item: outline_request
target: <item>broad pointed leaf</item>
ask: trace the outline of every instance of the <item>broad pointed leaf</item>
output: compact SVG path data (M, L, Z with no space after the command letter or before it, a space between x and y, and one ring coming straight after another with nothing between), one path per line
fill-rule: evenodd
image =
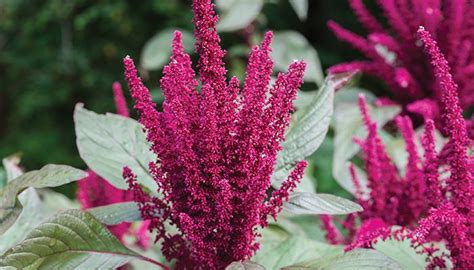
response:
M118 203L87 209L87 211L91 214L98 220L102 223L108 225L114 225L118 224L122 222L131 222L138 221L142 220L140 212L136 203L134 202L124 202L122 203Z
M217 25L217 30L221 32L229 32L239 30L244 28L253 22L257 17L259 15L264 3L264 0L217 0L216 4L220 12L219 13L220 19Z
M52 216L54 212L44 206L39 197L37 191L33 188L28 188L19 195L18 198L23 208L15 222L6 232L0 235L0 254L3 254L7 250L22 241L27 235L32 230L42 222Z
M279 31L274 33L271 56L274 61L276 70L281 71L286 71L289 65L296 59L303 60L307 65L304 77L305 81L315 83L319 86L323 85L324 81L324 74L317 52L307 39L300 33L295 31Z
M311 259L337 254L341 254L343 251L343 246L334 246L321 242L310 240L306 237L298 236L294 236L277 226L272 225L265 229L261 232L263 236L260 242L261 246L254 257L251 258L251 260L263 266L267 269L279 269L282 267Z
M234 262L227 266L226 269L227 270L264 270L265 268L263 266L251 261L246 261L242 262L238 261L240 262Z
M135 120L114 114L100 115L85 109L82 104L78 104L75 109L74 116L78 150L81 157L88 166L90 168L99 175L107 180L116 187L122 189L129 188L122 176L123 167L128 166L137 176L138 182L153 192L158 188L148 170L148 164L156 159L155 155L149 150L150 146L146 139L142 126Z
M140 59L140 63L143 68L147 70L156 70L162 68L169 60L171 53L173 35L176 30L174 29L166 29L161 31L147 41L142 51ZM185 50L189 51L193 49L193 35L185 30L179 30L182 35L182 39L184 46Z
M386 256L382 253L375 250L367 249L357 249L346 253L330 256L321 257L293 265L284 267L281 269L290 270L306 270L310 269L321 270L363 270L376 270L380 269L391 270L402 270L401 266L396 262Z
M49 187L55 187L75 181L85 177L87 175L84 171L70 167L71 166L49 164L39 170L31 171L24 174L10 181L4 188L0 189L0 233L5 232L15 221L21 212L21 205L17 199L17 195L28 187L40 188Z
M333 104L334 92L350 80L353 74L343 74L345 75L332 76L328 77L310 105L296 112L293 116L292 121L286 135L283 145L283 150L279 152L276 163L274 175L272 177L276 186L283 181L297 162L304 159L316 151L325 137L328 130L333 111Z
M68 210L39 226L28 235L25 240L18 245L12 248L0 257L0 267L13 267L13 269L114 269L133 259L138 259L150 261L150 259L145 258L123 246L118 239L114 236L98 221L91 215L85 212L78 210Z
M379 239L373 246L374 249L379 251L389 257L396 261L401 265L403 269L426 269L427 265L427 254L423 253L417 253L417 250L411 245L411 240L407 239L402 240L389 238L385 240Z
M336 215L347 214L360 211L364 209L359 205L349 200L329 194L320 194L305 192L295 192L289 196L289 200L284 203L284 211L294 215L322 215L320 214Z
M306 21L308 10L308 0L290 0L290 3L298 16L300 20L304 21L305 19Z

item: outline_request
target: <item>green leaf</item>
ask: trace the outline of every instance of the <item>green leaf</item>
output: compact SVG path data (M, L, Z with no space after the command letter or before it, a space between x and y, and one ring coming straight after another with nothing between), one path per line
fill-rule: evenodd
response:
M217 25L217 30L221 32L229 32L239 30L244 28L253 22L258 16L263 6L264 2L263 0L216 0L216 5L220 12L219 13L220 19Z
M407 238L403 240L397 240L389 238L385 240L379 239L373 246L374 249L379 251L389 257L396 261L404 269L421 269L426 269L427 263L427 255L417 253L415 249L411 244L411 240Z
M86 173L84 171L70 167L71 166L49 164L39 170L31 171L24 174L10 181L4 188L0 190L0 233L5 232L15 221L21 212L21 205L17 199L17 195L24 190L29 187L39 188L60 186L85 177Z
M363 93L368 96L368 103L375 98L372 94L368 94L365 90L353 88L354 89L345 89L337 93L336 97L334 117L334 130L335 134L334 143L333 168L333 176L340 185L348 191L354 194L355 190L349 171L349 164L351 159L357 154L360 149L358 145L352 141L354 137L363 138L366 136L366 131L362 121L357 103L357 97L359 93ZM400 113L401 109L398 105L378 107L376 108L369 105L369 111L372 118L378 125L379 129L386 123ZM356 166L356 172L359 178L363 191L367 191L365 172Z
M308 7L308 0L290 0L290 3L292 6L297 15L298 15L299 19L303 21L307 19Z
M305 170L304 174L299 184L298 185L297 190L300 192L308 192L312 193L316 192L316 185L317 181L314 176L313 178L314 166L310 163L309 163Z
M75 109L74 116L78 150L81 157L88 166L92 170L118 188L123 189L129 188L122 176L123 167L128 166L137 176L137 180L148 189L152 191L157 190L157 186L148 170L148 164L155 161L156 157L150 150L150 144L146 141L146 137L143 131L143 127L135 120L118 115L112 114L100 115L85 109L82 104L78 104Z
M278 218L277 224L294 235L299 235L303 236L308 239L320 242L326 242L325 231L321 230L320 218L315 218L315 216L309 215L287 216L285 214L281 214Z
M150 259L145 258L123 246L118 239L113 236L109 231L90 214L76 210L69 210L58 215L52 219L42 224L35 229L18 245L12 248L0 257L0 267L13 267L17 269L113 269L120 266L133 259L138 259L150 261Z
M80 205L77 200L72 200L66 196L58 192L56 192L50 189L39 189L41 190L37 190L37 191L41 198L42 202L46 208L50 209L56 212L64 211L70 209L80 209Z
M347 214L360 211L364 209L359 205L349 200L329 194L319 194L304 192L295 192L290 195L288 201L284 203L284 211L294 215L319 215L323 214L334 215L338 215Z
M269 226L269 227L261 231L263 237L260 242L261 246L254 257L251 258L253 261L263 266L267 269L279 269L282 267L315 258L327 256L335 254L339 254L343 252L343 246L334 246L321 242L310 240L306 237L298 236L293 236L288 233L277 226Z
M136 245L136 238L132 237L132 241L126 244L127 246L136 251L140 253L141 255L163 264L169 266L169 269L173 269L174 261L168 262L163 254L162 255L161 245L155 243L156 233L152 232L150 235L149 247L147 250L143 250L143 248ZM140 270L157 270L156 265L147 262L142 260L134 260L128 263L131 267L131 269ZM166 228L167 232L172 233L168 228Z
M154 35L151 39L147 41L142 51L140 59L140 63L143 68L147 70L156 70L162 68L169 60L172 50L172 42L175 29L166 29ZM181 32L183 45L186 51L190 52L193 48L193 41L194 43L193 35L189 32L185 30L178 30Z
M298 91L297 96L293 103L293 104L296 109L296 110L303 109L303 108L312 104L314 97L317 93L317 90L307 91L300 91L302 90Z
M343 269L346 270L373 270L377 269L392 270L397 270L402 269L399 264L378 251L369 249L357 249L346 253L329 256L321 257L293 265L284 267L281 269L296 270L310 269L325 270L332 270L330 269L339 270Z
M122 222L131 222L138 221L142 220L140 212L136 203L134 202L124 202L122 203L118 203L87 209L87 211L91 214L98 220L102 223L108 225L114 225L118 224Z
M335 89L342 87L353 75L348 74L337 76L331 76L327 78L324 84L320 89L310 105L294 113L290 127L287 132L283 144L283 150L278 153L274 174L272 177L274 186L277 186L284 180L297 162L304 159L316 151L324 139L328 130L333 111L333 101Z
M50 217L54 212L44 206L39 197L38 194L34 188L28 188L19 195L18 198L23 208L15 222L5 233L0 235L0 254L3 254L7 250L22 241L31 230Z
M400 175L405 175L405 171L407 160L408 153L405 150L405 142L402 137L392 137L391 135L387 134L388 135L386 140L384 140L385 148L385 149L393 162L396 166L399 171Z
M261 265L258 264L250 261L246 261L242 262L238 261L239 262L234 262L229 265L224 269L229 270L264 270L265 268Z
M280 71L286 71L288 67L295 59L304 60L307 65L304 78L306 82L312 82L320 86L324 83L324 76L317 52L311 45L305 37L298 32L294 31L280 31L274 33L271 56L274 61L276 69Z

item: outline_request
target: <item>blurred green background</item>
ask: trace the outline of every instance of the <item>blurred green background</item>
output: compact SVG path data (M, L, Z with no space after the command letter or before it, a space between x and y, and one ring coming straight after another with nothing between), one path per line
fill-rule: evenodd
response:
M76 102L83 102L89 108L97 112L114 111L111 84L116 80L123 82L122 58L128 54L138 62L146 42L163 29L176 28L192 31L191 0L128 1L124 0L0 0L0 157L17 152L23 153L22 164L27 170L34 169L48 163L68 164L81 168L85 167L76 150L72 113ZM335 63L360 57L356 52L338 40L327 30L326 21L333 19L355 32L363 32L345 0L308 0L307 19L300 19L288 0L266 1L253 24L256 37L268 28L277 31L290 30L300 32L318 52L323 70ZM343 193L331 179L331 140L329 139L320 150L326 152L314 161L314 173L318 179L318 190L335 193ZM226 49L243 47L249 40L244 29L222 33L223 45ZM153 70L141 70L147 86L157 87L160 76L160 68ZM245 56L225 58L232 72L242 73ZM71 195L74 188L68 187L62 190Z

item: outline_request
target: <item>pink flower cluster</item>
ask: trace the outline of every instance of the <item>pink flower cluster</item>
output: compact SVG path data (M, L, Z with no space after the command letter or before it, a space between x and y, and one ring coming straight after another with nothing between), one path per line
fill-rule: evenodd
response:
M127 190L122 190L115 187L91 170L88 170L88 176L85 178L78 181L78 188L76 196L83 210L85 209L123 202L133 201L133 193ZM114 82L112 86L117 113L125 117L129 117L129 113L120 83ZM119 240L124 241L124 236L131 230L131 223L123 222L117 225L108 226L109 229ZM148 232L139 229L136 235L139 245L144 248L148 248L149 236ZM143 226L147 225L145 222Z
M410 236L415 241L420 243L426 240L444 240L450 252L450 258L457 269L474 269L474 199L474 182L472 166L467 151L468 136L465 121L462 116L462 109L458 98L457 87L451 75L449 66L433 38L424 28L420 27L418 35L423 44L427 55L433 68L438 86L441 90L440 95L443 123L451 128L447 129L449 153L444 159L436 152L434 136L434 122L430 119L426 120L422 144L424 152L422 159L417 151L412 123L409 118L402 116L397 117L396 122L405 142L408 157L405 176L401 176L386 152L381 139L377 133L376 123L369 116L364 97L360 95L359 102L363 119L368 131L367 139L358 141L364 154L364 163L368 177L369 197L365 198L358 189L356 198L365 210L359 215L363 222L350 248L368 245L379 237L385 238L393 233L389 230L389 225L401 225L406 229L415 231ZM360 183L356 176L353 165L350 169L356 187L360 187ZM445 264L441 258L433 259L433 263L441 267ZM325 226L329 221L322 220ZM332 231L328 237L335 235Z
M88 170L88 176L85 178L78 181L77 197L82 209L86 209L96 207L122 202L133 201L133 193L118 189L113 186L104 179L91 170ZM108 226L109 230L121 241L125 235L129 230L131 225L130 223L123 222L117 225Z
M153 197L144 192L136 181L136 177L130 169L124 168L124 176L134 193L144 218L150 220L150 228L157 231L157 238L162 244L162 251L168 260L176 259L176 269L222 269L232 262L248 258L258 249L256 228L266 226L268 216L276 217L284 201L302 177L306 161L297 162L293 171L279 189L274 190L270 199L267 193L271 186L271 177L278 152L293 110L292 103L301 84L305 67L304 62L295 62L291 64L287 73L280 73L273 86L269 86L273 64L269 56L272 33L267 32L261 45L252 48L242 90L237 77L232 77L227 83L223 58L225 53L219 45L220 39L216 30L217 17L210 0L194 0L193 5L196 43L195 48L200 57L197 65L200 80L195 79L196 75L192 68L190 56L184 52L180 32L175 32L170 64L164 68L164 75L160 82L165 96L162 112L158 112L148 90L137 76L135 65L128 55L124 60L126 78L148 140L152 145L151 149L157 155L157 162L150 164L150 170L163 197ZM166 224L174 225L179 231L174 234L164 228Z
M344 41L363 53L369 60L344 63L331 67L330 72L334 73L352 70L358 70L381 79L386 82L391 91L391 96L394 100L403 105L405 110L434 120L439 128L442 103L441 98L443 90L435 79L435 71L429 60L424 53L416 32L419 26L423 25L433 36L437 40L441 50L448 60L454 81L458 86L461 108L468 108L474 104L474 51L472 47L474 43L474 2L467 0L410 0L382 0L376 1L386 17L390 29L385 29L365 7L362 0L349 0L351 6L361 23L369 33L366 39L343 28L331 20L328 25L340 40ZM388 51L392 56L384 55Z
M425 166L431 166L434 164L428 163L422 164L416 148L414 132L412 124L409 118L405 116L397 116L396 121L397 125L400 130L405 141L405 146L408 156L405 176L400 176L396 167L387 153L380 137L377 132L377 124L370 117L367 110L367 107L364 96L359 96L359 104L364 122L367 128L368 134L365 140L356 139L364 154L364 162L368 179L368 186L370 190L370 196L366 200L359 190L356 196L358 202L363 206L364 211L361 215L361 219L367 219L375 217L381 218L386 224L412 226L418 221L421 216L425 214L429 207L428 197L436 197L430 192L436 192L436 190L426 189L425 175ZM433 132L432 121L428 119L425 136L433 136L429 132ZM359 186L359 180L354 172L354 168L351 165L350 169L353 180ZM431 174L427 174L426 176L433 178ZM434 176L436 182L439 178ZM437 174L437 166L434 173Z

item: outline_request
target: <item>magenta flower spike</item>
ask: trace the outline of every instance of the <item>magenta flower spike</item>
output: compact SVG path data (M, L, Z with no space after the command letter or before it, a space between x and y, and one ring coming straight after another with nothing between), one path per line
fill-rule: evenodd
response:
M339 231L334 223L333 218L332 216L328 215L322 215L320 216L321 228L326 232L325 237L325 238L329 244L336 245L345 243L344 242L344 238L340 231Z
M442 110L442 118L446 126L450 125L446 130L451 148L450 156L446 159L450 167L451 174L447 181L447 185L448 191L452 193L452 198L454 206L464 214L472 215L472 211L474 204L472 199L473 193L473 176L470 170L469 161L467 154L467 146L469 139L467 136L466 123L462 115L462 110L459 101L457 87L450 73L450 69L446 60L429 33L423 27L419 27L418 34L424 45L426 52L430 59L433 66L437 82L442 90L441 94Z
M435 225L441 226L440 233L447 242L447 246L450 250L453 263L458 269L474 269L474 228L474 216L473 212L474 206L474 182L472 166L467 153L467 146L468 141L466 123L462 116L462 110L459 102L457 88L450 73L450 69L446 60L428 31L420 27L418 34L433 65L437 82L442 90L441 97L442 105L442 118L449 127L446 131L449 139L450 154L445 161L449 167L450 174L446 181L446 198L442 204L437 205L428 217L421 221L417 231L422 235L427 235ZM443 188L438 187L436 193Z
M458 85L458 90L461 108L465 109L474 105L474 55L472 46L474 42L474 2L465 0L436 1L426 0L409 1L405 0L378 0L377 2L387 20L388 28L384 27L366 8L362 0L349 0L350 5L358 19L368 32L367 37L362 37L347 30L331 20L328 25L338 38L363 53L367 60L344 63L333 66L328 70L332 73L344 72L357 70L383 80L388 86L395 101L403 106L406 112L417 114L427 119L433 119L439 128L443 122L440 120L442 103L441 96L442 90L439 84L435 83L435 71L428 57L424 54L416 33L420 25L424 25L437 41L441 52L446 55L454 82ZM381 52L381 45L395 57L389 58Z
M386 152L382 141L377 132L377 125L370 117L364 95L359 95L359 106L362 113L362 119L368 131L367 140L361 140L357 139L356 142L360 145L364 155L365 166L368 176L368 186L371 190L370 194L370 198L366 199L359 195L357 199L360 204L364 207L363 218L382 217L385 223L390 224L394 224L398 223L401 217L396 209L399 209L400 203L400 197L403 192L403 190L399 183L401 181L396 168ZM351 165L351 174L356 187L360 185ZM394 210L386 212L387 208Z
M415 230L413 234L416 240L420 242L427 239L433 231L438 232L443 237L450 252L450 257L456 269L474 269L474 256L473 237L469 233L470 228L466 226L470 223L466 219L466 217L459 213L457 209L450 203L445 203L437 208L433 208L428 216L420 221L419 227Z
M414 132L411 120L405 116L398 116L395 121L405 141L405 149L408 155L405 175L401 176L386 153L383 145L376 131L376 124L371 120L364 97L358 98L363 122L369 132L365 140L355 139L361 147L370 193L366 199L360 191L360 183L353 164L349 168L356 190L356 199L364 207L364 211L359 214L362 224L351 244L347 246L346 251L358 247L371 247L377 240L393 237L409 238L414 246L422 245L427 241L444 241L450 253L439 256L433 253L434 249L425 245L422 252L428 253L431 268L446 267L445 257L449 257L456 269L474 269L474 218L473 214L474 204L473 196L474 188L472 157L468 156L468 127L471 125L464 120L458 96L458 89L450 73L450 69L447 61L428 31L420 27L418 34L434 71L435 82L440 90L440 112L446 131L449 140L444 147L447 154L442 155L436 152L434 132L435 126L433 119L425 119L425 129L421 141L424 152L422 159L416 148ZM393 232L389 228L393 225L403 226L401 231ZM327 225L330 235L336 235Z
M433 120L429 119L425 123L425 128L423 137L422 141L422 145L424 150L424 161L423 168L424 180L426 187L426 197L427 201L431 207L435 207L442 204L444 195L440 183L440 177L438 169L439 169L440 163L438 156L436 152L435 145L434 131L435 129Z
M219 45L220 39L216 30L217 16L210 0L193 0L196 48L199 55L197 80L189 55L184 52L180 32L175 32L172 54L169 65L164 68L161 83L165 98L162 112L158 112L148 90L137 76L135 65L129 56L124 58L125 76L141 122L158 160L150 165L150 170L164 198L152 197L143 191L136 181L136 177L130 169L124 167L124 177L128 182L144 218L150 221L150 229L158 232L156 241L161 241L163 253L168 260L176 259L176 269L200 268L222 269L232 262L247 259L258 249L257 227L266 227L268 216L275 218L285 201L301 179L306 165L305 160L295 164L295 168L286 181L268 198L267 191L271 185L271 177L276 158L293 110L292 103L301 84L305 67L304 62L295 62L290 65L288 72L279 74L273 86L269 86L273 63L269 57L272 32L266 33L261 45L252 47L242 91L237 78L233 77L227 82L223 59L225 52ZM178 233L172 234L165 229L165 222L177 227Z
M114 95L114 99L116 107L117 114L121 115L125 117L129 117L129 113L127 103L126 105L126 100L123 93L121 85L119 82L114 82L112 86Z

